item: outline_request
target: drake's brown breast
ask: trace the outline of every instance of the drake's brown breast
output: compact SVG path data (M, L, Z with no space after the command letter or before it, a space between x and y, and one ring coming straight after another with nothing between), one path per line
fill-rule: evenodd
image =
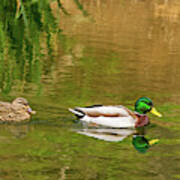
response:
M135 114L137 118L137 121L135 125L135 128L140 127L142 127L149 124L150 122L149 123L149 118L145 115L143 115Z

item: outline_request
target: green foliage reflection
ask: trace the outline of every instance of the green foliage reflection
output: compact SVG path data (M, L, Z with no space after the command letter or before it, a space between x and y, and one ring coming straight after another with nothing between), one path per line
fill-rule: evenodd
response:
M10 92L14 84L20 83L21 88L27 83L33 82L41 89L40 83L42 72L46 66L43 65L44 61L43 57L47 55L53 59L53 47L52 39L60 35L61 31L58 26L58 23L53 13L53 9L50 7L51 3L47 0L35 1L37 0L17 0L9 1L3 0L0 4L0 87L2 92L6 94ZM66 14L68 14L62 6L60 1L57 1L60 9Z

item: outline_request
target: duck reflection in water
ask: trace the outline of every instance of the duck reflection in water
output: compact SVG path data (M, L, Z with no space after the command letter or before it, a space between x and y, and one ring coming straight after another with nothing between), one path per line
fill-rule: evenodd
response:
M137 128L136 131L137 132L132 135L132 143L135 149L140 153L146 153L149 148L155 144L157 144L159 141L159 139L147 139L145 136L145 127L140 127L142 128Z
M153 145L158 143L160 141L157 139L147 139L145 136L145 128L147 127L140 127L142 128L130 129L126 129L100 128L94 129L96 128L91 129L87 128L76 131L80 134L87 135L87 136L96 138L97 139L114 142L118 142L121 141L130 136L132 136L132 143L134 148L140 153L146 153L149 148Z

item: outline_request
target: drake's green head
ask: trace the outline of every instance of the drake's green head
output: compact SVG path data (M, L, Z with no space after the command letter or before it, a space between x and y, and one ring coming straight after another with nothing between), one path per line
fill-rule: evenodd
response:
M140 114L147 114L145 113L150 112L159 117L163 117L162 116L153 106L153 103L151 99L146 97L142 97L138 99L135 104L135 111L139 113Z

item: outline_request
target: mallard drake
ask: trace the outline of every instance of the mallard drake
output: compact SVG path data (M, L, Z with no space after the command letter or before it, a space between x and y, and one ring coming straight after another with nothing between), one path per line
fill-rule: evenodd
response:
M80 120L89 123L95 123L93 124L114 128L135 128L144 126L148 124L149 123L149 119L145 113L150 112L159 117L163 116L155 109L153 105L152 100L146 97L141 97L136 101L135 106L135 112L133 112L127 108L121 105L113 106L112 105L106 106L100 105L96 105L85 107L77 107L73 109L69 108L69 112L70 111L76 115Z
M29 105L27 100L25 98L19 97L18 96L12 103L6 102L0 102L0 121L8 121L8 122L12 121L17 122L25 120L30 119L31 115L37 113L31 109Z

